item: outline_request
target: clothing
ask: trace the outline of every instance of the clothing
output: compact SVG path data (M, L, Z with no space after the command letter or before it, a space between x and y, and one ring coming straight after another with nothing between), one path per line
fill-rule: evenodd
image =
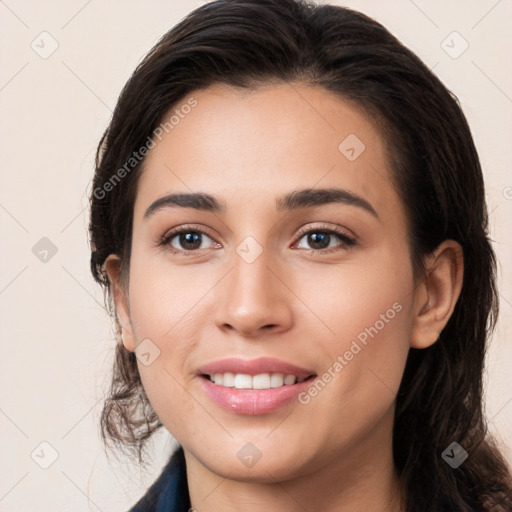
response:
M183 449L180 445L178 450L173 454L159 477L146 493L129 512L188 512L191 507L187 480L185 459Z

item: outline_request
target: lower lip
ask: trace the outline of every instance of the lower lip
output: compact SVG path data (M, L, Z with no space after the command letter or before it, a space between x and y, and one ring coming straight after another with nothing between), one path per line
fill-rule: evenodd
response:
M283 406L291 401L300 393L306 390L309 386L314 377L308 379L302 382L291 385L285 385L278 388L272 388L259 390L249 389L238 389L215 384L208 379L203 377L199 377L202 382L203 388L213 401L226 410L239 414L252 415L258 415L272 412Z

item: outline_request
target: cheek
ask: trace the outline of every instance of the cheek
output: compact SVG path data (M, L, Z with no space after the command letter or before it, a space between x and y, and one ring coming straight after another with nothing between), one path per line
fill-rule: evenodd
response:
M205 352L204 344L199 351L198 346L205 338L204 329L207 324L212 322L212 305L209 300L212 290L226 270L222 269L214 270L193 265L176 265L170 261L171 255L154 257L147 253L138 253L136 248L132 255L130 273L130 309L132 325L137 344L148 338L158 347L159 355L149 366L138 360L139 373L145 392L154 410L167 429L180 439L190 436L203 436L202 422L193 422L191 418L203 418L214 432L218 426L192 397L197 391L197 384L194 380L192 356L198 352Z
M172 256L159 255L155 257L150 254L140 254L135 253L132 258L130 270L130 311L133 325L138 339L151 338L159 339L176 337L175 334L187 326L196 321L202 297L215 283L216 277L212 272L204 271L198 271L194 265L176 265L171 260Z
M376 327L379 336L386 338L385 333L405 334L410 324L410 312L413 296L412 292L414 285L411 265L407 252L391 247L389 249L380 247L337 267L322 266L317 269L308 270L308 280L297 279L294 286L300 296L305 298L304 302L316 313L330 331L329 346L336 347L340 342L359 338L363 343L370 330L374 335Z
M320 312L320 316L331 332L320 337L325 369L323 370L344 378L332 379L339 393L356 396L363 404L384 392L392 400L398 389L409 349L409 337L411 326L413 280L412 269L407 252L392 247L388 250L381 248L374 254L370 254L351 268L343 268L331 273L329 279L320 279L323 285L321 289L304 290L304 296L312 297L311 309Z

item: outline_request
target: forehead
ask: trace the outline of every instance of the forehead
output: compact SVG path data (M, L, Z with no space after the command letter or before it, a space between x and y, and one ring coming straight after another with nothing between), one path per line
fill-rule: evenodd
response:
M208 192L225 200L229 204L245 204L249 201L255 206L276 207L274 198L297 188L317 188L342 187L367 198L377 210L398 199L391 182L385 143L370 119L345 100L321 87L295 83L263 86L253 90L238 89L220 84L193 92L164 116L163 123L173 115L172 127L164 132L146 158L138 187L135 216L143 216L143 208L160 196L173 192ZM182 108L188 104L195 104L193 108Z

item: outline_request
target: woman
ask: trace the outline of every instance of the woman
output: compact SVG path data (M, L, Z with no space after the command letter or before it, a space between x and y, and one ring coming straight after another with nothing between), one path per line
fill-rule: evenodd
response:
M482 173L470 131L457 101L427 67L378 23L350 9L295 0L236 0L212 2L194 11L156 43L125 86L98 150L91 202L91 264L94 277L104 286L119 334L111 392L102 414L103 439L131 449L142 463L144 443L163 425L181 445L156 483L131 511L306 510L452 511L511 510L511 473L487 429L482 410L482 375L486 344L497 314L494 254L488 239Z

